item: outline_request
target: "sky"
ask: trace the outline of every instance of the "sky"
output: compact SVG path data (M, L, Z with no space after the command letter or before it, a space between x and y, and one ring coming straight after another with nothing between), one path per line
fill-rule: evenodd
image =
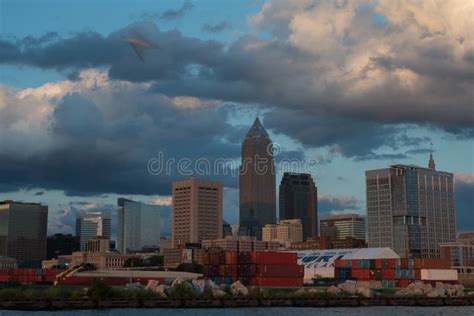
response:
M224 219L230 223L238 223L238 178L235 173L239 163L241 142L256 116L261 119L276 147L277 184L284 171L311 172L318 188L319 215L342 212L365 214L364 171L400 163L426 166L431 150L438 170L455 173L457 227L459 232L474 230L474 32L474 2L462 0L440 1L311 1L205 0L201 1L47 0L42 1L0 0L0 200L9 199L49 204L48 233L73 233L75 212L85 209L111 211L116 220L116 199L121 196L161 206L162 233L169 236L171 215L170 196L172 181L189 177L189 173L224 182ZM154 47L143 49L142 61L127 41L136 37ZM151 172L149 163L160 159L175 164L164 172ZM202 162L213 166L222 159L226 161L225 168L208 172ZM190 160L190 167L184 169L176 163Z

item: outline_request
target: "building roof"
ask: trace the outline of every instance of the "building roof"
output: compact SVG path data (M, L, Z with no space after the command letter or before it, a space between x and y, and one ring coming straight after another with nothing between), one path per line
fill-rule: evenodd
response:
M339 219L347 219L355 217L361 219L363 219L364 218L360 215L353 213L344 213L346 214L341 214L329 215L322 218L320 219L322 220Z
M405 169L418 169L432 172L437 173L452 175L452 173L444 171L440 171L432 169L426 167L422 167L417 165L412 164L408 165L400 164L395 164L397 165L393 165L389 166L392 168Z
M354 249L355 251L347 254L341 259L385 259L400 258L392 249L388 247L383 247L385 248L364 248Z
M12 201L14 200L3 200L5 201L0 201L0 205L7 205L11 204L24 205L41 206L45 206L40 203L32 202Z
M246 136L247 137L259 137L263 136L268 137L268 135L265 129L260 121L258 117L257 117L248 132Z
M384 248L365 248L343 249L315 250L298 250L292 251L298 254L299 263L305 265L305 268L318 269L334 269L334 261L340 259L384 259L401 258L390 248L386 247Z

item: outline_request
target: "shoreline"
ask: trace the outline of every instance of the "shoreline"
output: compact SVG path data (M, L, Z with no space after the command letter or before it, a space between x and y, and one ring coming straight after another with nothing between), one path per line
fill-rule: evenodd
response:
M347 297L341 298L298 299L294 298L282 299L252 299L248 298L236 299L195 299L185 300L163 299L133 299L129 300L123 299L96 300L92 299L57 299L51 300L47 299L35 300L6 300L0 301L0 309L6 310L33 311L72 310L131 308L233 308L278 307L358 307L381 306L401 306L424 307L449 306L474 306L474 297L431 298L419 297L404 298L400 297L374 298Z

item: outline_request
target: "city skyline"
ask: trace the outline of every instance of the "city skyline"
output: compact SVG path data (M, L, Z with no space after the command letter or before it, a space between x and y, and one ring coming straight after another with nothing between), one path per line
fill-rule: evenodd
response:
M72 0L69 4L45 2L41 5L16 6L14 1L4 0L3 5L0 67L0 199L42 203L49 206L48 236L57 233L74 233L76 211L111 211L113 227L117 224L116 198L125 197L148 204L160 205L161 213L160 231L165 235L171 235L171 182L185 178L174 170L168 175L149 175L146 163L162 151L167 158L189 158L193 163L202 158L212 162L222 157L239 163L241 142L255 117L259 117L279 152L275 162L287 158L318 161L315 172L310 172L318 186L320 218L331 213L348 212L366 215L364 171L400 164L426 166L432 151L437 169L454 173L456 215L458 232L473 230L474 166L472 92L472 21L461 1L424 7L420 4L393 7L386 1L348 2L340 6L325 1L306 6L281 1L245 3L229 0L227 9L211 1L184 6L184 2L164 1L135 4L123 2L121 11L110 15L117 2L107 0L93 10ZM239 221L239 181L236 175L211 174L206 178L223 182L224 220L231 224ZM339 27L326 28L320 23L325 16L333 16ZM276 184L285 172L306 171L276 169ZM133 45L148 46L136 56ZM181 12L176 16L165 12Z

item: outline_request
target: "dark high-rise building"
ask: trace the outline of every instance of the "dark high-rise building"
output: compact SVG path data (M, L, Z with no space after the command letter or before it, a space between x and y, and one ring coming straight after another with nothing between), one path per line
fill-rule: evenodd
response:
M41 261L46 258L46 242L48 214L48 206L35 203L27 203L8 201L0 202L0 256L10 257L14 258L23 263L32 267L39 265L41 267Z
M47 250L46 259L51 259L56 258L60 255L69 255L80 250L79 236L74 236L70 234L64 235L66 234L55 234L55 235L47 237Z
M285 172L280 185L279 194L279 220L300 219L303 227L303 239L314 238L318 237L318 225L317 202L317 189L313 180L310 174L294 173Z
M411 165L394 165L389 168L366 171L366 190L367 208L368 242L369 247L390 247L402 257L440 257L439 243L455 242L456 236L453 173L436 171L434 162L430 154L429 168L425 168Z
M257 117L252 126L248 132L242 144L242 163L240 169L240 221L239 234L246 236L254 236L261 240L262 232L262 227L267 224L275 224L276 220L276 202L275 173L273 157L273 144L263 126Z

